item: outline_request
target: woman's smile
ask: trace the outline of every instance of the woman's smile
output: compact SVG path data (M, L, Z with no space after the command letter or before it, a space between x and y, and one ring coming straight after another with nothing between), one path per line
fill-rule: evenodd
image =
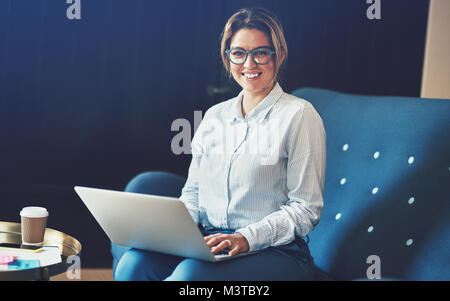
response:
M249 81L254 81L259 78L259 76L263 73L261 72L244 72L246 73L241 73L244 78Z

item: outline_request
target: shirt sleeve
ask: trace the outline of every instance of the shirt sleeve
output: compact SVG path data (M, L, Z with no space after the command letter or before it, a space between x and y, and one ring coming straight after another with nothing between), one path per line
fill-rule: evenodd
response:
M192 159L189 167L187 180L182 190L181 195L179 198L184 204L196 224L200 223L198 200L198 194L200 175L200 164L203 153L203 150L199 133L201 130L201 123L192 140L191 145Z
M323 190L326 162L326 136L322 120L319 115L311 105L295 114L288 131L286 142L286 150L288 155L287 166L287 179L288 199L279 209L257 222L235 231L244 235L249 244L249 251L258 250L272 246L276 246L290 243L297 237L305 237L319 222L323 206Z

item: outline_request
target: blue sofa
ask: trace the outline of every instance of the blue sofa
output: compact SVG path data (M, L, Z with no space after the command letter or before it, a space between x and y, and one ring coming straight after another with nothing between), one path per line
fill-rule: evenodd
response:
M302 88L291 93L311 102L323 119L327 136L327 166L324 193L324 208L320 223L309 235L309 246L317 268L317 280L362 280L373 279L389 280L393 279L408 280L450 280L450 100L352 95L322 89ZM127 186L127 191L178 196L184 184L185 178L162 172L151 172L136 176ZM113 269L126 248L112 245ZM148 178L155 180L149 185Z

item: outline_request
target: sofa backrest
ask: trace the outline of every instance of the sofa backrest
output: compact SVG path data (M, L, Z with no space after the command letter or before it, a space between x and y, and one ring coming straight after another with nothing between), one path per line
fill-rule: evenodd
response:
M382 279L431 280L450 280L450 100L352 95L314 88L302 88L291 93L311 102L323 119L327 137L327 164L324 193L324 208L320 222L310 234L309 246L316 265L336 279L342 280L371 278L380 275Z

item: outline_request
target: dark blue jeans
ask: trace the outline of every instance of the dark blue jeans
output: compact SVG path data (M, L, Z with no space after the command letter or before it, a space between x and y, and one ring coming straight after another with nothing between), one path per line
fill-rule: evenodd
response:
M111 244L111 250L114 258L113 267L114 280L173 280L177 281L214 280L218 281L261 280L312 280L314 275L314 264L307 245L303 239L298 238L292 243L277 247L271 247L254 254L220 262L213 263L200 260L135 249ZM140 175L133 179L127 187L125 191L173 196L178 197L186 179L175 175L159 172L149 172ZM203 236L218 232L227 233L232 233L232 230L220 229L202 229Z

